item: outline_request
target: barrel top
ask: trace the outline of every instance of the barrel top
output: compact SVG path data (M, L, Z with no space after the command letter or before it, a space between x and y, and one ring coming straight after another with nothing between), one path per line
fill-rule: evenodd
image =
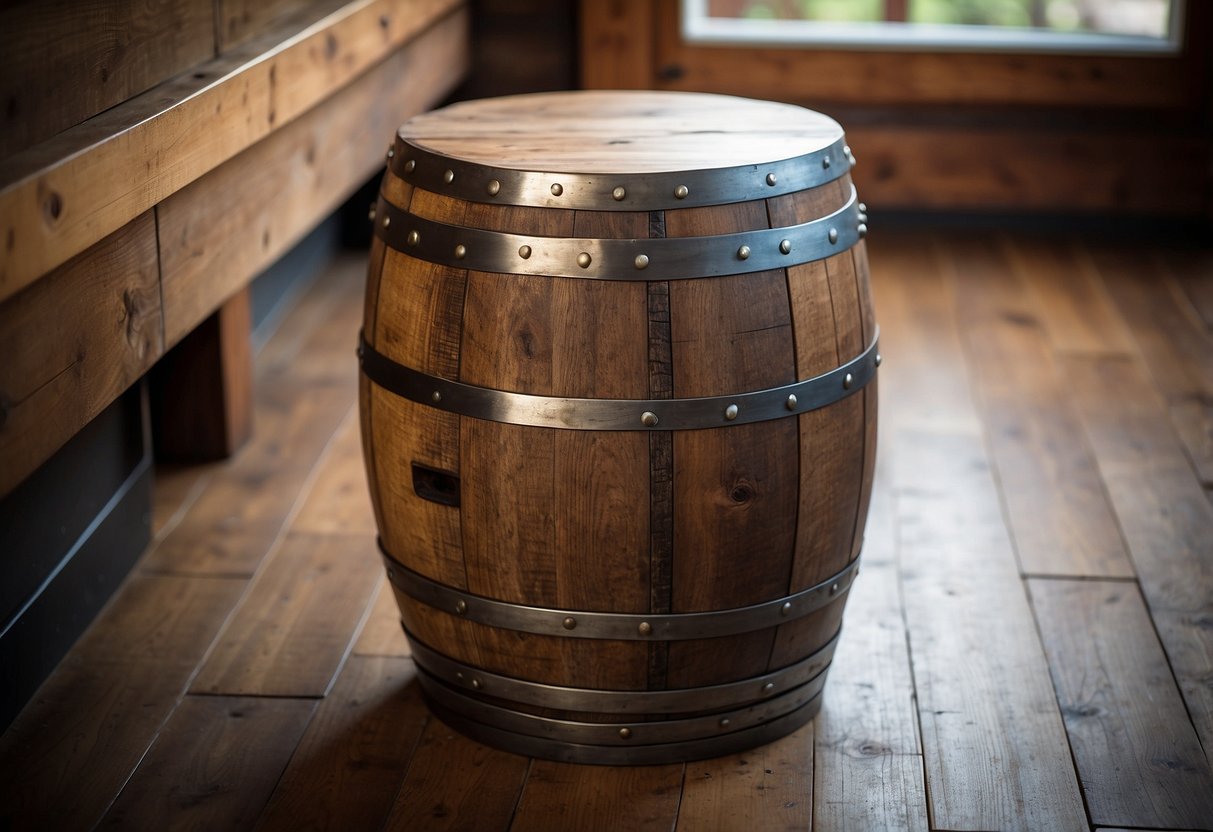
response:
M472 163L506 169L596 174L609 173L660 173L758 165L821 151L842 139L841 125L825 115L793 105L703 93L622 91L581 91L532 94L463 102L409 119L398 131L401 140L435 154Z

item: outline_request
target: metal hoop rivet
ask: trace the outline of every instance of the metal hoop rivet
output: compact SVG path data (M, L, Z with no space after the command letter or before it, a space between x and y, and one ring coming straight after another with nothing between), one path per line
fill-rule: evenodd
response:
M765 178L766 183L768 186L772 186L776 185L777 179L775 173L768 173Z
M612 196L615 201L622 201L626 196L626 192L625 188L621 186L616 186L612 192Z
M686 198L689 194L689 188L685 185L679 185L674 190L674 194L675 198L681 200Z
M865 203L859 202L856 207L860 213L867 213L867 207Z
M570 616L563 619L562 626L567 630L571 630L575 629L577 623L575 617Z
M860 223L857 228L858 235L861 239L866 238L868 231L868 226L864 223Z
M635 257L634 264L636 269L641 270L645 269L649 264L649 259L647 255L643 254L640 254Z
M501 185L499 181L494 179L487 184L487 194L494 196L500 192Z
M586 252L581 252L577 257L577 262L578 266L584 269L589 267L591 265L592 259L590 254Z
M728 717L720 718L719 725L722 728L728 727L730 724L730 720Z
M441 402L442 398L442 395L440 391L434 390L431 395L431 400L436 403Z
M518 253L521 259L528 259L532 253L532 248L528 245L524 245L519 248Z
M746 245L742 245L737 252L737 257L741 260L745 260L749 258L751 251L750 247Z
M850 389L852 386L854 381L853 374L847 373L843 380L843 385L844 389Z
M452 183L455 177L453 170L449 169L444 171L443 179L444 177L444 182L448 184Z
M630 728L626 727L621 727L618 732L619 736L623 739L628 739L632 736L632 732Z
M420 240L420 236L419 232L415 230L411 230L406 237L408 245L413 246L417 246Z
M405 162L403 169L406 174L411 173L415 170L416 164L415 160L410 159Z
M831 165L831 161L829 157L823 157L822 162L822 169L828 169Z
M474 678L470 681L473 688L478 690L482 688L482 683L478 678Z
M463 673L461 671L457 671L455 675L456 681L463 682L465 678Z
M830 585L829 593L831 596L836 595L840 588L840 585L836 582Z
M785 402L785 407L789 410L795 410L798 400L795 394L789 394Z
M459 599L455 605L455 610L457 614L462 615L466 613L467 609L467 604L465 600Z
M373 223L376 217L376 207L373 203L368 210L368 220Z
M639 623L638 630L639 634L644 635L650 635L652 632L652 626L648 621Z
M792 610L792 605L790 601L783 604L780 611L782 616L786 616L790 614Z
M391 216L384 216L382 220L382 227L387 228L390 226L391 220Z
M773 692L775 687L773 682L768 682L763 685L762 690L762 694L765 696L769 695Z
M391 160L394 156L394 148L390 146L389 147L386 152L386 159Z
M561 184L557 183L553 183L550 189L551 193L555 196L561 196L563 192L563 188Z
M787 239L782 239L779 245L779 249L781 253L786 255L790 253L792 249L791 241Z
M828 232L828 239L831 244L836 244L838 240L838 232L836 228L830 228Z
M454 255L456 259L462 259L466 256L467 250L465 246L460 244L455 247L454 251Z
M882 355L879 353L877 353L874 359L874 363L876 367L880 367L882 363L883 359Z
M735 420L737 418L739 410L737 404L729 404L724 411L724 418L729 421Z
M657 425L659 421L657 414L651 411L646 411L641 414L641 422L644 426L653 427Z

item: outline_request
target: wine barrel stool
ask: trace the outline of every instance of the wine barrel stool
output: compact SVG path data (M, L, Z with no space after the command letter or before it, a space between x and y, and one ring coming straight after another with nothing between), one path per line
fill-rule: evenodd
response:
M799 107L714 95L654 92L572 92L466 102L411 119L397 133L373 216L375 228L361 344L361 413L365 458L385 563L428 704L448 725L488 744L533 756L584 763L647 764L709 757L763 744L800 727L816 713L861 544L874 463L878 348L864 243L866 215L848 176L854 160L836 121Z

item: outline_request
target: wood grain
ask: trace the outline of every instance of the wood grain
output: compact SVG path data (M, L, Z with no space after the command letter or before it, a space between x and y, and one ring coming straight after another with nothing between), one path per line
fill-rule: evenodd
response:
M289 761L316 705L310 700L212 697L191 697L183 701L166 724L138 768L100 824L100 828L153 828L206 829L251 827Z
M313 483L301 506L291 522L291 531L319 535L374 536L376 527L369 499L365 470L361 458L361 439L357 414L351 412L344 419L319 462Z
M1163 266L1175 279L1183 291L1184 296L1196 311L1207 329L1213 329L1213 257L1207 247L1198 249L1165 250L1159 253Z
M136 575L127 581L0 739L0 821L12 828L93 828L121 789L176 706L209 645L245 588L244 580Z
M454 0L426 0L423 4L401 0L359 0L306 28L296 24L259 38L120 105L0 164L0 230L10 243L0 264L0 299L8 296L125 224L176 191L305 113L427 29L464 31L468 20ZM214 130L217 117L233 129ZM446 67L456 75L462 70L457 60Z
M49 2L12 2L0 11L0 98L7 103L0 121L0 160L76 125L214 56L214 4L209 0L181 0L153 6L128 2L56 0Z
M459 79L466 49L461 19L451 18L400 48L287 125L165 199L159 208L166 337L170 344L180 340L225 297L269 266L338 206L383 163L383 150L401 121L440 100Z
M388 580L384 578L377 593L373 604L353 649L354 655L371 656L393 656L402 657L410 654L407 642L402 631L400 612Z
M812 751L814 728L811 723L794 732L759 748L710 760L687 763L676 829L691 830L718 829L757 829L792 832L812 828L814 758Z
M382 566L371 536L288 533L265 567L258 573L232 619L228 622L190 688L193 693L236 695L319 697L326 696L352 644L381 577Z
M652 84L653 71L651 66L653 34L650 4L633 0L614 0L605 4L599 0L582 0L579 4L580 24L580 54L587 57L579 62L581 87L585 89L649 89Z
M677 810L683 779L684 765L629 767L582 766L535 760L531 766L510 830L517 832L532 830L576 829L591 832L625 829L641 832L670 829L671 819Z
M1213 774L1193 727L1136 585L1128 583L1031 580L1029 587L1092 823L1142 827L1199 829L1213 824Z
M508 829L530 764L527 758L488 748L456 733L431 716L422 736L384 828L392 830L407 830L422 828L436 831L451 830Z
M178 524L156 544L141 566L148 571L199 574L251 576L282 531L315 465L337 428L350 411L349 394L340 388L302 387L285 380L260 385L254 407L255 436L229 466L215 473L209 488L192 505ZM267 479L276 482L274 489L264 487Z
M215 54L222 54L256 37L279 27L285 22L304 24L319 20L343 5L343 0L265 0L218 0L215 4Z
M1136 568L1144 598L1204 748L1213 743L1213 690L1208 686L1209 670L1213 665L1213 632L1209 625L1213 599L1213 505L1192 472L1169 421L1164 402L1137 362L1111 358L1074 359L1065 361L1066 373Z
M162 314L158 285L154 218L149 211L47 276L40 284L0 304L0 410L0 497L7 494L141 376L163 355Z
M320 703L256 827L265 830L337 829L354 830L380 830L391 808L393 797L405 774L429 715L422 704L413 663L403 658L354 656L346 663L331 693Z
M971 437L906 431L898 436L894 464L906 618L919 711L932 823L943 829L1087 829L1087 822L1063 725L1032 616L1018 579L1014 556L981 442Z
M818 828L843 830L906 829L925 831L928 827L927 799L914 687L904 627L896 547L897 510L888 461L895 448L882 448L872 499L869 526L860 575L849 594L843 629L824 689L822 711L815 720L814 771L814 823Z
M954 281L961 333L986 424L992 457L999 477L1021 570L1026 573L1083 576L1133 576L1133 570L1079 420L1068 400L1067 389L1028 292L1000 251L983 240L950 240L942 249L949 279Z

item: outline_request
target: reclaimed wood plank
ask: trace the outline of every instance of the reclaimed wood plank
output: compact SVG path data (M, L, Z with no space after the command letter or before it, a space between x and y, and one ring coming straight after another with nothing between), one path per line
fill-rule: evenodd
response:
M169 195L158 207L164 296L166 340L171 344L181 339L226 297L274 262L342 202L383 164L383 151L401 122L441 100L460 77L466 48L462 18L449 18L376 65L306 113L192 183Z
M1192 305L1207 329L1213 330L1213 253L1206 247L1192 249L1165 248L1158 253L1164 267L1174 278L1187 302Z
M1114 247L1090 247L1089 252L1093 264L1128 324L1155 385L1166 399L1173 423L1202 482L1213 483L1213 367L1213 336L1168 272L1162 268L1156 255L1150 249Z
M429 716L420 699L413 662L403 658L354 656L347 662L332 692L319 705L256 827L262 830L340 829L347 830L381 830Z
M400 612L387 577L382 580L374 602L353 649L354 655L375 656L409 656L410 651L402 630Z
M585 89L651 89L653 80L653 12L650 4L641 0L627 0L605 3L594 0L581 0L579 6L580 18L580 53L594 58L579 62L581 87Z
M824 689L822 710L815 721L813 822L816 828L835 830L908 829L926 831L928 822L922 751L918 736L918 720L899 587L896 541L896 508L888 463L893 448L881 448L861 571L849 595L843 629Z
M508 829L529 767L527 758L483 746L451 730L437 719L430 717L384 828L392 830L408 830L422 828L436 832L451 830Z
M0 823L9 828L93 828L131 775L181 698L196 667L245 588L246 582L238 579L132 575L0 739Z
M979 400L1021 571L1030 574L1129 577L1133 570L1079 420L1066 393L1065 384L1029 293L1003 253L985 237L948 240L942 251L948 278L954 282L959 326Z
M7 157L76 125L215 55L213 0L178 0L158 5L72 0L53 0L49 2L8 3L0 12L0 100L7 102L0 120L0 158Z
M590 832L625 829L646 832L650 830L670 830L677 812L683 784L684 764L637 767L609 767L576 765L537 760L532 763L510 828L512 832L524 832L528 830L575 829Z
M1048 668L1018 573L985 452L977 437L908 431L898 436L894 467L906 613L933 825L942 829L1087 829L1087 822Z
M100 824L99 828L191 829L250 828L267 801L301 737L317 703L309 700L256 698L188 697L180 704Z
M815 765L813 750L814 727L811 722L794 732L766 745L747 751L708 760L687 763L680 801L677 806L677 830L728 829L743 829L793 832L810 828L813 810L813 773ZM655 818L653 828L669 828L658 826L661 819Z
M1092 823L1157 828L1213 828L1213 776L1136 584L1126 582L1031 580L1028 584Z
M376 532L375 518L372 513L365 471L361 455L361 434L358 414L351 411L340 425L318 465L314 480L300 508L291 521L291 532L318 535L374 536Z
M1213 669L1213 628L1210 624L1213 607L1213 506L1188 464L1184 450L1170 424L1166 404L1139 364L1122 358L1067 358L1065 365L1074 398L1096 454L1102 476L1133 559L1145 600L1203 746L1213 746L1213 689L1208 682Z
M155 223L151 212L144 213L45 277L38 285L0 304L0 412L0 498L13 489L149 369L163 353L161 298L159 294Z
M382 566L371 535L321 535L290 531L253 582L231 620L227 624L191 686L192 693L239 695L321 697L326 696L353 642L381 578Z
M457 0L357 0L312 25L291 24L249 42L53 138L0 163L0 228L11 243L0 265L0 298L7 297L196 179L305 113L428 29L447 26L466 32L467 18ZM232 129L214 130L216 118L222 119ZM462 63L447 67L458 75Z

